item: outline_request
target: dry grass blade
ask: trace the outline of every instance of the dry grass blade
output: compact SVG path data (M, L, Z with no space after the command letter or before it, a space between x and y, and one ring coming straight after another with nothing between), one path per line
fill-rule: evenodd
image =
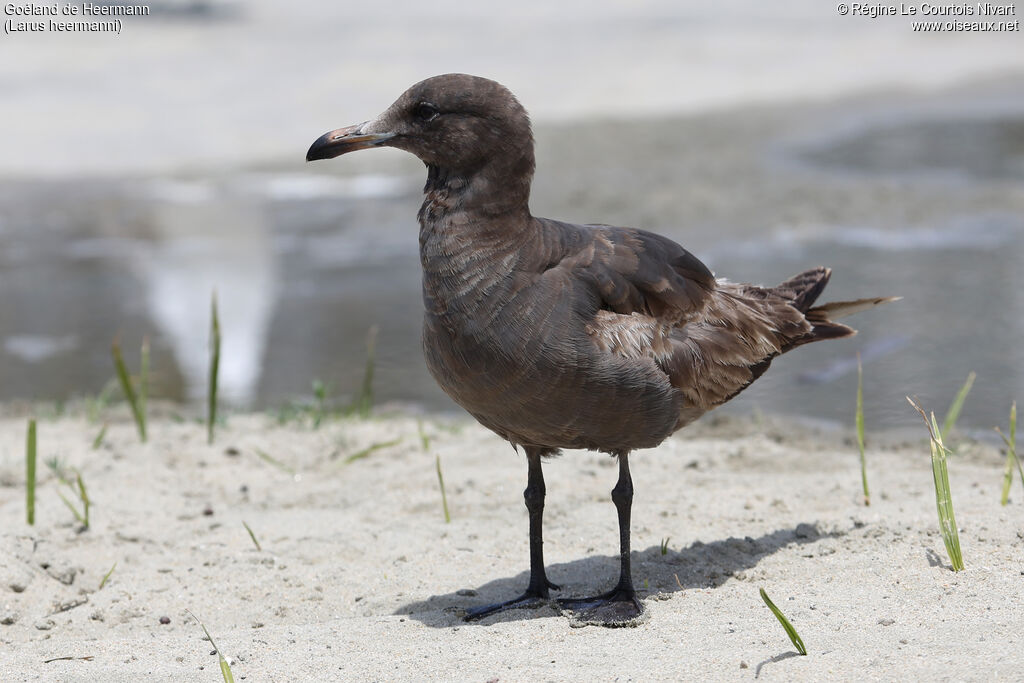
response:
M800 655L806 655L807 651L801 638L793 626L775 604L770 599L762 587L760 593L762 599L778 620L783 627L788 636Z
M1001 504L1005 506L1008 502L1009 492L1012 482L1012 473L1013 467L1015 464L1022 482L1022 486L1024 486L1024 471L1016 452L1016 433L1017 411L1016 402L1014 401L1011 407L1009 422L1009 438L996 426L995 431L1000 435L1007 447L1007 458L1005 467L1002 493L1001 500Z
M93 661L96 656L65 656L48 659L43 661L44 664L47 664L58 661Z
M244 527L247 531L249 535L257 550L260 551L262 550L261 546L256 537L254 533L247 523L243 519L242 523Z
M211 300L210 351L211 355L208 383L207 439L209 444L213 444L217 409L217 402L218 380L221 344L221 336L218 312L216 292L213 292Z
M443 510L445 522L449 524L451 520L448 507L444 482L441 466L441 460L439 454L436 457L436 470L441 493Z
M126 368L118 342L116 340L112 345L112 355L116 372L124 394L130 405L141 441L146 443L146 420L129 374Z
M225 683L234 683L233 675L230 666L205 626L189 609L185 611L194 618L201 627L214 648L218 656L221 673Z
M933 476L936 494L936 501L941 533L953 570L960 571L964 569L948 476L946 456L950 451L944 444L934 413L928 416L921 407L907 396L908 401L923 418L929 433Z
M37 462L36 422L33 418L28 421L26 441L26 517L28 525L34 525L35 517L36 468Z
M855 420L858 446L859 450L864 500L866 506L870 506L870 495L867 481L865 451L865 437L863 407L863 374L860 353L857 354L858 370L858 378L856 402L856 411Z
M969 374L964 384L958 392L947 413L944 420L940 435L943 440L947 439L953 429L962 409L964 403L971 389L975 379L976 375L972 370Z

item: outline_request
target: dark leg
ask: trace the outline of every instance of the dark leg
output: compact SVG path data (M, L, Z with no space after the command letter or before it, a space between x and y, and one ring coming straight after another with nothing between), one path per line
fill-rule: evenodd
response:
M528 463L528 485L524 492L524 497L529 516L530 562L530 578L528 586L524 594L512 600L467 610L466 620L475 620L508 609L544 606L549 601L549 589L557 590L560 588L547 580L543 560L542 518L546 491L541 464L542 449L526 448Z
M624 626L634 624L643 613L643 606L636 597L631 575L630 548L630 522L633 488L628 463L628 453L620 453L618 457L619 467L619 478L611 493L612 498L617 510L620 535L620 575L618 583L611 591L594 597L558 600L560 605L574 612L578 621L609 626Z

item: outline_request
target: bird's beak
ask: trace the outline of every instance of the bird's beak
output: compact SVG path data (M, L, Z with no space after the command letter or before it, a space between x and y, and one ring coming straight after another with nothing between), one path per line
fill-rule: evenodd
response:
M309 149L306 156L307 161L333 158L345 153L377 146L394 137L395 133L385 132L369 132L365 129L371 124L376 122L369 121L363 123L327 132L316 140Z

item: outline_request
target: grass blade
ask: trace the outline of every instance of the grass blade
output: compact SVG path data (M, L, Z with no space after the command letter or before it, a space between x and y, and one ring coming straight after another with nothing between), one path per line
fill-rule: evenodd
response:
M209 445L213 443L217 409L217 402L218 380L221 344L221 336L218 312L216 292L212 293L211 304L210 352L211 356L208 383L207 440Z
M945 417L940 435L942 440L947 439L953 428L959 416L966 398L972 387L976 374L972 370L969 374L964 384L958 392Z
M312 388L314 400L313 413L313 428L318 429L327 414L327 399L328 389L326 384L322 380L316 379L312 381Z
M193 617L201 627L214 648L218 656L221 673L225 683L234 683L233 675L230 666L204 624L190 611L186 610L189 615Z
M256 455L269 464L289 474L294 475L296 474L296 470L280 461L261 449L257 448L254 451Z
M857 354L858 368L858 378L856 402L856 413L855 420L858 446L859 450L864 500L866 506L870 506L870 495L867 481L865 451L864 419L863 412L863 374L860 353Z
M112 345L112 354L116 372L124 394L128 401L134 417L141 441L145 443L147 439L146 432L146 422L137 396L132 384L130 376L126 368L118 342L116 340Z
M1007 458L1005 467L1002 494L1001 499L1001 503L1004 507L1008 502L1009 491L1012 483L1012 471L1015 464L1021 479L1022 485L1024 487L1024 471L1016 452L1016 431L1017 411L1016 402L1013 402L1011 406L1009 426L1009 437L1003 434L1001 430L996 426L995 431L1000 435L1007 447Z
M116 568L118 562L115 562L108 572L104 576L101 581L97 590L102 590L106 584Z
M373 452L377 450L398 444L402 439L398 438L390 441L375 443L347 457L343 462L345 464L349 464L355 461L365 458Z
M144 423L147 418L147 410L149 390L150 348L148 338L144 336L140 351L140 369L139 398L140 412Z
M441 493L443 510L446 523L450 523L451 520L448 507L445 488L441 466L441 460L439 454L436 457L436 469Z
M87 526L85 520L85 519L82 515L61 491L58 488L57 493L58 495L75 517L83 526Z
M422 419L417 419L417 427L422 449L424 453L429 452L430 444L429 436L425 432Z
M357 411L361 417L366 418L370 415L373 404L373 382L375 367L375 346L378 329L376 325L370 327L367 334L367 358L363 381L361 387L359 398L357 402Z
M254 533L247 523L243 519L242 523L244 527L247 531L249 535L257 550L260 551L262 550L261 546L256 537Z
M793 626L775 604L770 599L762 587L760 593L762 599L778 620L783 627L788 636L800 655L806 655L807 651L801 638Z
M76 479L78 491L78 494L83 506L83 521L85 528L89 528L90 512L90 507L91 503L87 493L81 473L76 470Z
M105 438L108 427L108 423L104 423L99 432L95 438L92 443L92 449L95 450L99 448Z
M950 451L944 444L934 412L928 417L922 408L907 396L908 401L919 413L925 421L930 437L930 445L933 475L940 529L946 549L954 571L962 571L964 567L955 518L947 470L946 457Z
M28 421L26 441L26 517L28 525L34 525L35 517L35 501L36 479L37 452L36 435L36 422L33 418Z

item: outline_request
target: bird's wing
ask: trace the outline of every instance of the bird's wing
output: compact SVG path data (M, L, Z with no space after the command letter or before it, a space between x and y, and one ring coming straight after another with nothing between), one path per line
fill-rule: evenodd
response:
M595 226L572 260L575 279L587 283L587 289L600 300L585 329L600 351L641 362L654 362L672 385L682 392L692 413L680 416L681 423L728 400L760 375L789 340L807 334L811 327L789 299L765 288L716 281L712 273L694 256L668 238L638 230Z
M575 276L590 285L591 290L599 297L599 308L623 315L641 314L669 326L685 324L703 311L716 284L713 274L699 259L672 240L647 231L599 226L584 226L589 229L584 238L584 244L568 262Z

